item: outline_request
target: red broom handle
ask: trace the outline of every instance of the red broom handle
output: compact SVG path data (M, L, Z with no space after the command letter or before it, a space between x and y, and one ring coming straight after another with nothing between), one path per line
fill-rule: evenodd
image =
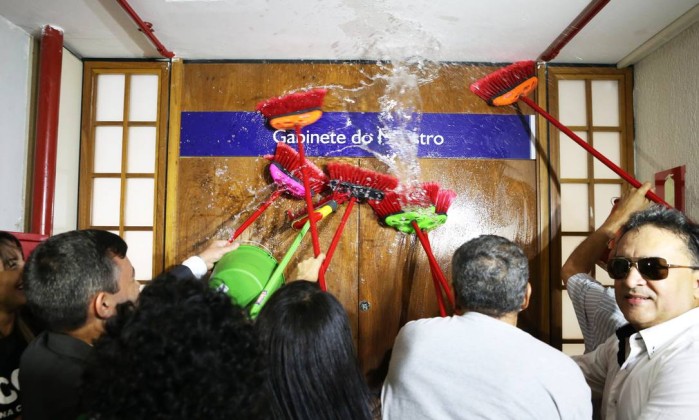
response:
M560 130L599 160L623 179L630 183L633 187L637 188L641 187L641 183L598 151L578 136L571 130L545 111L529 98L521 95L520 99L532 108ZM668 203L654 193L650 190L646 193L646 197L657 203L661 204L669 208L673 208Z
M356 197L352 196L348 203L345 211L332 240L318 274L320 290L326 291L327 289L325 278L325 273L329 265L347 221L356 201Z
M414 227L418 236L422 243L430 260L431 267L436 275L436 277L445 293L452 307L456 309L454 297L444 274L434 256L429 240L429 236L415 224Z
M426 241L424 231L423 233L416 221L412 221L411 223L423 248L427 254L430 265L430 269L432 274L435 291L441 316L446 317L446 312L438 275L437 272L439 267L434 256L431 251L431 248L428 242Z
M307 206L307 213L309 216L310 227L314 252L314 256L317 257L321 253L316 223L317 221L315 217L313 217L314 211L309 180L306 165L305 152L301 134L301 126L296 124L295 128L300 160L301 162L301 169L305 193L305 199Z
M450 287L447 281L444 273L435 258L434 263L436 266L436 270L438 274L438 278L444 291L448 298L452 308L456 308L455 300ZM425 242L429 248L429 252L434 258L434 254L432 250L431 245L429 238L429 235L421 231L425 239Z
M231 243L241 234L280 196L285 191L278 188L271 194L263 204L242 223L235 231L233 235L228 242Z

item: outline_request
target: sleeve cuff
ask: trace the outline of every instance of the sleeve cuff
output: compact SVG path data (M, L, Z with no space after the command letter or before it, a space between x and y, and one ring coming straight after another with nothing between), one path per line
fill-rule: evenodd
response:
M198 279L200 279L205 276L208 270L206 264L202 258L198 256L192 256L185 260L182 264L190 269L195 277Z

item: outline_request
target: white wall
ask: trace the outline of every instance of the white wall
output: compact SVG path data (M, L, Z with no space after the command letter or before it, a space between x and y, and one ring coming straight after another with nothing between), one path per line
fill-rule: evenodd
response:
M80 135L83 65L81 61L67 50L63 49L59 114L55 193L54 198L53 235L77 228L78 188L80 144Z
M638 179L642 181L652 181L656 172L686 164L686 212L693 220L699 220L699 22L695 24L637 64L634 73L635 81L634 96L636 139L636 171Z
M32 39L29 34L0 16L0 98L0 126L2 130L0 137L0 230L24 231L25 219L25 207L29 122L29 101L31 85L30 79Z

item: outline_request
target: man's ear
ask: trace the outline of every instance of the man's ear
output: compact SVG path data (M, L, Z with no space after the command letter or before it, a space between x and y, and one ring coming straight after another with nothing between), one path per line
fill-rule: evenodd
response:
M522 303L521 310L524 310L528 308L532 291L531 285L528 281L526 288L525 295Z
M96 294L92 303L96 317L102 319L106 319L114 315L115 311L115 306L112 302L110 293L105 292L100 292Z

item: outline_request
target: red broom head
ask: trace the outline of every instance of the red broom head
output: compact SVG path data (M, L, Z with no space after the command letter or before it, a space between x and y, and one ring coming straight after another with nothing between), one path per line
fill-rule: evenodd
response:
M453 202L456 196L456 192L452 190L439 190L435 200L434 199L435 209L436 214L446 214L449 208Z
M290 175L298 179L302 178L301 167L302 163L298 152L290 146L282 142L278 142L273 156L265 156L266 158L279 164ZM310 161L305 159L311 189L315 192L318 193L326 187L328 179L324 172Z
M256 110L261 113L264 117L269 119L283 115L292 114L308 110L321 108L326 94L328 90L319 88L307 91L297 92L283 96L273 98L257 103Z
M358 186L370 188L383 191L387 191L395 189L398 184L397 178L389 175L361 168L353 165L340 162L331 162L327 164L328 175L330 179L344 182Z
M387 191L382 200L369 200L368 203L371 207L379 219L382 220L386 217L391 215L400 213L403 211L399 194L394 191Z
M470 85L470 90L484 100L490 105L494 105L498 106L509 105L517 101L521 96L525 96L535 88L537 84L536 71L536 65L535 61L530 60L517 62L494 72L475 82Z
M440 191L440 185L435 182L426 182L422 184L422 188L425 192L427 198L431 204L434 204Z

